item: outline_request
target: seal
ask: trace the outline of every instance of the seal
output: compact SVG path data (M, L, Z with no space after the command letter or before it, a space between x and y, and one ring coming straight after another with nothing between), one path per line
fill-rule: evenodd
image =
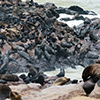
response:
M65 76L65 72L64 68L60 68L60 73L55 76L60 77L64 77Z
M36 69L30 64L27 64L26 67L30 69L29 70L28 77L34 77L37 73Z
M62 85L67 84L65 83L70 81L70 78L63 77L59 77L61 78L56 79L53 84L54 86L57 85Z
M9 52L11 51L7 50L2 57L3 58L1 58L3 63L2 64L0 68L0 74L4 74L5 73L4 69L7 68L7 64L8 65L10 61L14 61L17 62L15 60L9 57L10 52L9 54Z
M97 64L97 63L100 64L100 59L96 59L94 63Z
M84 82L88 80L89 78L93 78L94 81L97 82L100 76L100 64L92 64L88 66L83 70L82 77L82 78Z
M0 74L0 79L7 81L15 81L13 82L19 81L19 77L17 75L7 74L2 74L1 76Z
M32 79L31 82L39 83L43 86L45 82L44 75L44 74L41 70L38 74L38 77L36 79Z
M4 99L9 98L9 94L11 91L10 87L6 85L0 85L0 100L6 100Z
M21 97L22 96L18 93L14 91L11 91L9 94L10 100L22 100Z
M92 64L88 66L83 70L82 77L84 82L83 87L84 91L85 91L87 96L93 91L95 84L100 78L100 64L94 63L96 64Z

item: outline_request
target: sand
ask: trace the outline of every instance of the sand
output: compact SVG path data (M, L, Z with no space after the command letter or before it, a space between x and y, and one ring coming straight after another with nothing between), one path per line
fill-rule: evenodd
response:
M69 100L100 100L100 99L93 98L82 96L79 96L75 97Z

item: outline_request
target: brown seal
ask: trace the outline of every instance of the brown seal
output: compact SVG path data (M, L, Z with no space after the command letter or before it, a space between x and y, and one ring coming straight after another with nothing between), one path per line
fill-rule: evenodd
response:
M18 93L14 91L13 91L9 93L10 100L22 100L21 97L22 96Z
M82 77L84 82L83 87L84 91L85 91L87 96L91 93L94 88L95 84L100 78L100 64L94 63L96 64L92 64L88 66L83 70Z
M30 69L29 70L28 76L31 77L31 76L34 77L37 73L36 69L30 64L27 64L26 67Z
M98 77L99 79L100 76L100 64L92 64L88 66L84 69L84 70L82 74L83 81L85 82L86 81L91 77L93 78L96 83ZM94 79L95 76L96 79Z
M19 77L17 75L9 74L2 74L1 76L0 74L0 79L8 81L13 81L16 82L14 81L19 81Z
M59 77L61 78L56 79L54 83L53 82L54 87L56 85L62 85L66 84L66 82L70 81L70 78L63 77Z
M100 59L96 59L94 63L97 64L97 63L100 64Z
M0 85L0 100L6 100L4 99L9 98L9 94L11 91L10 87L6 85Z

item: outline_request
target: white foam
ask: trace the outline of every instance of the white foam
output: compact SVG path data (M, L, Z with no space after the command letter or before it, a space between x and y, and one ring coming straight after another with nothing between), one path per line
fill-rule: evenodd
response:
M76 79L81 80L82 78L82 73L84 69L82 66L78 65L77 64L76 69L74 69L70 68L66 69L65 73L66 72L65 76L72 79Z
M59 17L58 20L62 18L70 17L68 18L72 19L74 16L75 15L70 15L61 13L60 15L59 13Z
M84 69L82 66L78 65L74 67L76 67L76 69L73 69L70 67L66 69L65 70L65 77L72 79L70 80L75 79L82 80L82 73ZM47 71L43 73L46 74L48 76L56 76L60 71L60 69L57 69L53 71ZM28 73L24 72L25 73L18 73L14 74L20 76L21 74L25 74L27 77Z
M66 69L65 70L65 76L68 78L72 79L76 79L81 80L82 78L82 73L84 69L82 66L78 65L77 64L76 69L73 69L70 67ZM53 76L57 75L60 71L60 69L55 69L57 70L44 72L47 76Z
M70 18L71 19L75 16L73 15L63 14L61 13L59 18L57 19L60 23L61 22L65 23L70 27L76 26L84 22L83 20L76 20L66 21L60 20L63 18ZM86 17L91 19L96 18L100 18L100 15L79 15L82 16L85 18Z
M82 15L84 18L87 17L91 19L96 18L100 18L100 15Z

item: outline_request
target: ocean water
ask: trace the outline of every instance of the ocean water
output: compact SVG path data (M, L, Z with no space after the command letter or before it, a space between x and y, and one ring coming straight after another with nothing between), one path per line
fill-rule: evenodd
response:
M82 78L82 73L84 69L82 66L78 65L77 64L76 69L69 68L65 69L65 77L72 79L70 80L76 79L81 80ZM60 71L60 69L55 69L57 70L44 72L47 76L53 76L57 75Z
M75 79L82 80L82 73L84 69L82 66L78 65L74 66L77 68L75 69L70 68L70 67L65 69L65 77L72 79L71 80ZM50 77L51 76L56 76L60 71L60 69L57 69L53 71L47 71L43 73ZM16 75L20 76L22 74L28 75L26 74L29 74L24 72L22 73L16 73Z
M98 14L100 14L100 0L34 0L34 1L42 4L47 2L54 3L56 6L61 7L67 7L67 8L73 5L77 5L81 7L86 10L94 11L95 12Z
M74 16L75 15L62 14L60 14L60 16L57 20L61 22L65 23L70 27L76 26L84 22L82 21L84 20L75 20L67 21L59 20L63 18L68 18L72 19ZM96 15L82 15L84 18L87 17L91 19L96 18L100 18L100 14Z

